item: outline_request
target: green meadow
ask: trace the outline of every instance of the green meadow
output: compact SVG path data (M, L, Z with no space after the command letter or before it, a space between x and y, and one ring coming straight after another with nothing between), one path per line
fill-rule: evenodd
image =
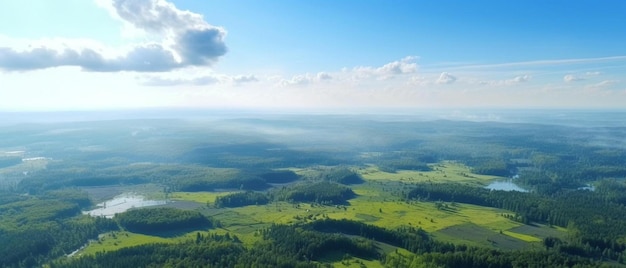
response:
M358 221L393 230L402 227L418 227L430 233L436 240L482 247L514 250L526 248L539 247L543 238L549 236L564 236L564 230L541 225L529 227L504 216L513 213L506 210L461 203L447 202L438 205L436 200L407 200L402 196L412 184L422 182L442 183L452 182L483 186L499 177L473 174L470 168L460 163L447 161L430 165L432 171L411 171L401 170L394 173L380 171L375 165L355 169L366 182L350 186L357 196L344 205L324 205L313 203L297 203L281 201L275 201L265 205L254 205L232 208L214 208L215 199L238 191L204 192L172 192L167 195L170 200L201 203L199 210L219 222L219 227L208 230L195 230L175 237L131 233L126 231L108 233L101 235L97 241L92 241L78 254L91 254L144 244L155 243L174 243L194 238L197 232L234 235L248 247L252 247L261 238L260 231L274 224L287 224L306 223L321 219L345 219ZM325 257L325 261L336 267L383 267L378 260L362 259L350 256L331 256ZM403 249L380 243L376 246L386 254L399 254L406 256L413 254ZM301 175L315 171L304 168L290 169ZM158 192L149 196L158 196L163 194Z

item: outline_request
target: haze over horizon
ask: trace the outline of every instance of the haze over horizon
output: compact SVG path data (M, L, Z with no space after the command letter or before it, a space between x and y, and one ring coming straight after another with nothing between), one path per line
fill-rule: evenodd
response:
M313 2L152 0L79 0L57 1L33 0L26 4L15 1L0 1L0 111L48 111L152 108L321 110L499 108L585 109L624 108L626 101L626 37L622 34L626 21L626 2L614 1L436 1L399 1L391 5L381 1L317 1Z

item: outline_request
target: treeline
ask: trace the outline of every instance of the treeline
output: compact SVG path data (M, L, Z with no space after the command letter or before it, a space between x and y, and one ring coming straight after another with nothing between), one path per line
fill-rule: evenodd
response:
M215 206L219 208L230 207L240 207L250 205L263 205L268 204L270 200L266 194L257 192L248 191L244 192L230 194L223 196L217 197L215 201Z
M85 193L74 190L65 190L61 192L55 192L34 196L23 196L7 193L0 200L0 249L0 267L35 267L41 265L50 259L68 254L82 246L90 239L95 239L100 233L118 229L117 223L109 219L103 218L95 218L81 214L81 209L90 205Z
M183 210L172 208L144 208L131 210L121 213L115 215L114 219L117 220L122 227L129 231L137 233L146 233L151 234L190 229L203 229L210 228L214 225L213 220L196 211Z
M504 251L482 248L471 247L461 251L447 252L443 253L439 252L426 253L421 255L415 256L386 255L381 261L385 267L403 268L424 267L453 267L476 268L490 267L493 268L538 267L604 267L601 263L585 258L563 254L553 251L535 251L531 250L513 251Z
M325 165L332 166L341 164L350 163L351 159L348 156L342 157L338 153L301 150L295 150L287 148L281 144L276 144L260 142L253 142L249 143L229 144L218 144L195 148L181 156L181 160L185 163L192 163L205 165L215 167L234 168L253 169L272 169L294 167L305 167L313 165Z
M453 244L440 242L434 240L424 231L420 228L408 227L404 227L397 230L390 230L372 225L370 225L360 222L344 219L340 220L330 219L324 219L315 221L306 225L305 227L321 232L332 233L337 233L360 236L371 240L386 243L397 247L404 248L414 253L419 254L427 252L443 252L454 251L455 247Z
M472 167L472 172L477 174L488 175L507 177L512 175L513 167L503 160L498 160L491 159L483 161Z
M301 177L289 170L252 169L243 170L220 168L212 168L195 165L157 164L142 164L126 165L103 168L77 167L74 162L51 162L47 169L30 173L18 184L18 191L35 194L47 191L69 187L83 187L117 185L124 184L131 185L147 183L154 183L166 185L172 190L193 192L198 191L212 191L220 189L264 190L271 187L270 183L284 183L296 181Z
M575 190L548 197L532 193L496 191L459 184L425 184L418 185L406 195L409 199L414 199L465 203L507 209L516 213L509 218L528 224L534 221L557 225L568 228L570 233L576 235L569 241L571 245L560 247L564 252L573 253L580 252L585 256L600 258L608 258L616 260L625 256L626 244L620 238L626 235L626 210L623 204L619 204L609 200L601 193L584 190Z

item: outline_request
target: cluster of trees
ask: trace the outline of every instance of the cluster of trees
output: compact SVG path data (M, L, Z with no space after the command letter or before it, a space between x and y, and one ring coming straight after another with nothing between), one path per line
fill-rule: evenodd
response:
M286 188L273 192L272 195L276 200L282 200L292 202L312 202L322 204L331 204L336 205L345 204L350 199L357 195L349 188L337 183L327 182L319 182L312 184L302 184L294 186L295 187Z
M511 175L513 167L503 160L499 160L489 159L490 160L482 161L476 165L472 167L472 172L478 174L498 176L507 177Z
M288 187L284 187L268 192L256 192L252 191L240 192L217 197L214 205L219 208L228 207L238 207L250 205L263 205L273 201L304 202L308 202L329 205L335 205L346 204L347 200L357 196L351 189L336 182L322 181L313 183L304 183ZM354 176L354 172L346 173L342 171L335 173L344 175L350 174L348 177ZM346 178L343 176L337 176L336 178Z
M572 236L567 245L563 245L558 249L568 253L580 253L584 256L600 258L609 258L615 260L626 257L626 243L620 238L626 236L626 210L623 204L615 202L622 199L626 193L620 192L619 188L606 196L603 191L573 190L549 197L534 193L496 191L459 184L432 184L424 183L418 185L406 195L411 199L422 199L427 200L465 203L506 209L517 213L512 218L525 223L540 222L567 227ZM605 189L606 185L600 188Z
M215 206L219 208L230 207L239 207L251 205L263 205L268 204L270 200L267 195L268 194L257 192L247 191L245 192L235 193L222 196L216 198L215 202Z
M147 208L130 210L125 212L116 214L114 219L118 221L121 226L127 230L138 233L160 233L178 230L195 229L203 229L210 228L214 225L213 220L196 211L182 210L174 208L165 208Z
M261 171L257 171L254 173L257 173L259 177L260 177L268 183L289 183L298 180L300 177L294 172L290 170L265 170Z
M338 166L334 167L320 167L316 168L314 172L307 174L305 178L309 180L316 181L324 181L338 183L346 185L359 184L364 182L363 178L356 172L345 166Z

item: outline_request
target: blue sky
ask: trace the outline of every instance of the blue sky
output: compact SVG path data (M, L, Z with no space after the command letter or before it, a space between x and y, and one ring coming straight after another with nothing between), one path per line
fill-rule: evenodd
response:
M27 5L17 1L0 1L0 110L72 110L158 107L194 108L331 109L335 110L393 108L626 108L626 1L451 1L355 1L305 1L87 0L30 0Z

